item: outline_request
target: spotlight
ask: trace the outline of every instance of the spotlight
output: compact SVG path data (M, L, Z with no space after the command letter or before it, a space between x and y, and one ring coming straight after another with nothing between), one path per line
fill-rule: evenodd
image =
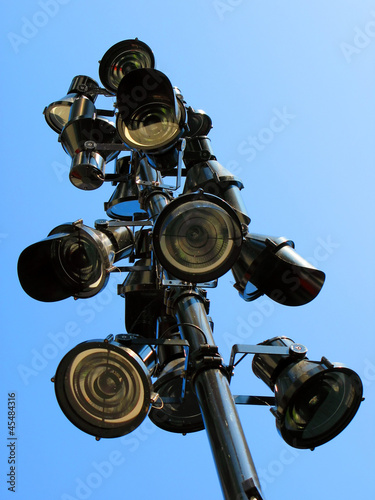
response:
M130 255L133 249L134 239L133 234L128 227L109 227L106 221L96 223L97 230L84 225L81 220L74 223L60 225L51 231L46 239L27 247L21 254L18 261L18 275L21 284L26 293L36 300L47 302L59 301L70 296L77 298L89 298L100 292L109 279L109 271L114 262Z
M205 428L199 404L190 382L187 382L186 388L183 400L181 400L183 380L185 376L185 360L181 358L173 360L167 364L153 386L154 392L159 394L160 407L157 401L149 413L150 420L156 425L166 431L184 434L200 431ZM169 397L173 399L173 402L168 402Z
M135 266L144 270L129 272L124 282L119 288L119 294L125 298L125 325L128 332L141 335L142 337L155 338L157 318L164 303L164 290L158 288L156 270L151 264L151 258L143 258L136 262Z
M154 227L153 236L153 244L156 257L167 272L184 281L196 283L200 283L216 279L228 271L239 256L242 242L242 230L240 222L236 214L228 204L216 196L201 192L181 196L168 204L158 217Z
M148 215L146 211L141 208L139 201L139 190L136 181L136 175L131 170L129 161L129 157L124 157L116 160L116 173L122 176L123 180L119 182L109 201L104 204L104 208L108 216L114 219L123 220L132 220L137 221L144 220L148 220Z
M153 53L149 46L137 39L130 39L118 43L111 47L104 55L100 62L99 71L100 79L106 89L115 94L121 81L125 75L132 71L144 68L154 68L155 62Z
M253 300L261 294L265 294L278 303L291 306L305 305L316 297L324 284L325 276L323 272L315 268L295 252L293 242L282 237L277 238L247 233L244 240L240 257L233 267L232 271L236 280L235 287L240 293L241 297L247 301Z
M361 380L355 372L339 363L330 363L324 356L320 362L310 361L304 357L306 350L303 346L294 343L291 339L284 337L276 337L261 343L266 345L277 346L288 346L290 352L290 356L276 355L256 354L253 359L252 367L255 374L269 386L275 393L276 407L273 412L276 417L277 429L284 440L290 445L297 448L313 448L323 444L332 439L342 431L350 422L356 413L362 400L363 389ZM297 359L302 355L303 359Z
M238 178L234 176L217 161L215 159L204 162L194 162L194 164L190 165L186 177L184 193L194 192L202 188L205 192L213 194L225 200L235 211L241 222L247 226L250 222L250 218L247 214L247 211L241 196L240 191L243 187L242 181ZM199 137L199 138L188 141L185 153L185 157L189 154L194 147L195 154L199 153L199 147L205 152L210 153L209 139L206 137Z
M210 117L202 110L195 110L190 107L187 109L188 113L188 131L187 135L190 137L202 136L206 136L212 128L212 121Z
M94 80L86 76L80 75L73 78L72 82L69 88L66 96L57 101L52 103L44 109L43 113L48 124L59 135L69 119L70 110L72 105L77 98L81 96L85 96L93 102L95 102L97 95L96 91L99 87L98 83Z
M160 396L153 406L149 414L150 420L156 425L166 431L185 434L199 431L204 429L204 424L203 419L197 398L194 392L191 382L186 374L187 364L187 355L186 351L183 347L167 343L158 346L158 373L154 376L158 378L153 385L154 392ZM158 317L158 338L168 341L180 340L180 335L178 331L176 321L169 316ZM174 334L170 332L174 330Z
M115 143L119 142L114 124L106 119L98 117L96 117L96 110L94 105L87 97L83 96L74 101L71 108L68 122L63 129L60 136L62 145L64 149L72 158L72 162L69 176L70 180L77 188L85 190L91 190L99 188L104 183L104 174L105 164L115 158L120 152L107 149L103 150L87 150L86 145L87 142L99 143Z
M65 355L58 367L54 378L56 398L65 416L79 429L98 438L112 438L122 436L129 433L140 425L149 412L152 398L150 369L154 366L155 356L150 346L133 346L129 348L116 341L91 340L80 344Z
M118 109L117 124L118 133L125 144L131 148L148 153L163 153L174 145L184 132L186 116L186 110L176 91L172 86L168 78L160 71L153 69L140 69L129 73L122 79L117 92L117 105Z

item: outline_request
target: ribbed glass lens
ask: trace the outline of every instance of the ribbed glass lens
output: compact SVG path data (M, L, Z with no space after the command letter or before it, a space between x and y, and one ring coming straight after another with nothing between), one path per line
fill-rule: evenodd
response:
M65 380L65 389L67 398L70 404L75 410L87 423L104 428L110 428L120 426L138 416L144 406L145 393L143 381L134 366L128 359L114 351L103 348L94 348L81 352L75 357L66 371Z
M169 213L161 227L159 234L160 250L170 265L176 268L177 272L188 273L210 273L216 270L221 273L220 268L227 260L238 243L239 235L231 218L224 209L208 201L191 201L183 204L175 210Z

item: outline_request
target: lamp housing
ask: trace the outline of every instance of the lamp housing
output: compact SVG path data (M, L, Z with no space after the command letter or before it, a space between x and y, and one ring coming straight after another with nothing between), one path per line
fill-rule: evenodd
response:
M153 246L156 258L167 272L179 279L187 282L198 283L214 280L226 273L237 259L241 251L242 239L242 226L234 210L224 201L216 196L199 191L200 192L182 195L165 206L155 222L153 233Z
M334 438L350 423L357 411L362 400L363 388L360 377L352 370L339 363L330 363L324 356L320 362L309 360L304 356L306 349L297 345L290 339L286 337L276 337L261 343L264 345L289 347L290 355L256 354L253 359L252 368L254 373L270 387L275 394L276 407L272 410L276 418L276 426L281 436L290 446L303 449L319 446Z
M110 269L115 261L130 256L133 250L134 238L132 231L127 226L117 227L109 227L106 221L98 221L96 230L84 225L81 220L74 223L61 224L51 231L47 238L26 248L21 254L18 261L18 274L21 285L26 293L34 299L45 302L52 302L62 300L70 296L77 298L89 298L100 292L108 282Z
M77 98L84 96L91 100L94 103L97 97L97 91L99 87L98 83L90 77L81 75L74 77L69 88L66 96L52 103L44 109L43 113L47 123L59 135L69 119L71 107Z
M66 354L59 364L54 379L56 397L61 409L67 418L79 429L98 438L112 438L122 436L131 432L140 425L149 412L152 400L151 374L155 363L155 354L153 349L146 345L136 345L126 346L119 342L111 340L90 340L80 344Z
M106 163L118 156L119 152L115 149L99 149L91 150L87 149L87 143L109 143L114 144L119 143L119 141L114 123L104 118L96 116L96 108L90 99L84 96L75 99L71 107L69 119L62 131L60 137L63 148L67 154L71 155L72 160L69 178L73 185L79 189L88 190L93 190L98 188L104 183L104 172Z
M146 68L132 71L123 77L117 91L117 101L116 105L118 109L117 120L117 131L123 142L130 148L150 154L157 154L164 153L175 144L185 131L186 111L177 89L173 88L166 75L155 69Z
M244 238L240 257L234 265L232 271L236 282L234 286L240 293L241 297L246 301L251 301L263 294L265 294L278 303L290 306L297 306L306 304L316 297L324 284L325 274L310 264L295 251L293 242L283 237L273 237L247 233Z

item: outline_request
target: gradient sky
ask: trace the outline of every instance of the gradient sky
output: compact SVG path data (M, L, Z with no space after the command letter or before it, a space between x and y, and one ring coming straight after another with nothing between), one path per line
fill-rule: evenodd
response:
M219 280L218 289L208 291L217 344L227 363L233 343L255 344L277 335L286 335L308 347L311 361L323 357L346 364L363 378L365 400L351 424L338 437L313 451L291 449L277 433L274 418L266 407L238 407L239 413L267 500L279 499L330 500L368 498L375 490L375 431L374 251L375 69L375 2L367 0L290 0L286 2L231 0L147 1L22 0L1 4L2 109L1 116L2 164L0 242L2 261L2 317L0 498L55 500L136 500L154 496L164 500L221 499L221 490L205 431L184 436L168 433L154 426L147 418L132 435L99 441L75 428L59 410L51 379L62 356L80 342L124 332L124 302L114 291L123 278L114 275L103 293L87 300L40 303L26 295L17 280L17 259L24 248L46 237L55 226L82 218L89 227L105 215L103 204L113 192L110 183L93 192L78 191L68 180L69 159L42 115L44 107L65 95L73 76L83 74L98 80L98 61L114 43L137 36L153 49L157 66L182 92L188 104L211 115L214 127L210 133L214 153L222 164L242 179L245 188L242 192L251 220L250 232L288 237L295 242L297 252L326 273L326 283L316 300L299 308L284 307L265 297L246 304L234 290L231 272ZM8 492L7 404L9 392L16 392L16 494ZM271 395L267 387L252 374L250 357L240 364L231 383L233 394ZM112 107L109 99L101 105Z

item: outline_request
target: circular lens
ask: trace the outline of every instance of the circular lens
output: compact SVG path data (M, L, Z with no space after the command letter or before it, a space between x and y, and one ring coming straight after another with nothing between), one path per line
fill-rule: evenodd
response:
M224 208L209 201L201 200L183 202L173 210L169 210L166 216L161 218L161 224L155 228L154 235L157 243L155 250L158 258L167 270L178 278L188 281L207 280L216 279L229 269L238 255L242 241L242 237L238 222Z
M105 53L100 63L99 74L101 80L104 86L112 92L116 91L123 77L130 72L136 70L144 68L153 68L155 63L153 54L150 48L144 43L138 40L126 40L116 44Z
M137 109L123 127L124 142L139 148L147 150L163 147L168 145L178 138L181 131L174 109L166 105L159 103L152 103Z
M360 378L352 371L345 372L337 370L323 372L303 385L292 398L286 410L284 424L285 432L294 439L297 447L308 447L320 445L331 439L343 430L353 417L358 408L361 399L358 393L362 394Z
M83 291L89 288L95 288L103 275L101 255L95 245L78 232L78 234L74 234L63 239L58 244L58 252L57 254L62 271L69 280L74 284L76 292Z
M146 396L144 380L136 363L132 358L126 357L115 351L104 348L93 348L84 351L76 356L67 368L64 380L65 394L70 405L86 423L105 429L117 428L131 422L145 411L145 403ZM146 404L148 408L149 400Z

